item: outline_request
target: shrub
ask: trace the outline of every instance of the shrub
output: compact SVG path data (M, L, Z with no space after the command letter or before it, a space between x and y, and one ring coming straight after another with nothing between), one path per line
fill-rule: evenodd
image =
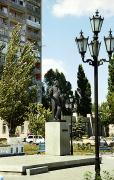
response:
M95 180L114 180L114 176L112 176L109 172L105 170L105 172L104 170L102 174L99 178L99 175L96 179L95 177ZM84 180L94 180L93 174L91 172L87 171L84 175Z
M5 138L0 138L0 144L7 144L7 139Z

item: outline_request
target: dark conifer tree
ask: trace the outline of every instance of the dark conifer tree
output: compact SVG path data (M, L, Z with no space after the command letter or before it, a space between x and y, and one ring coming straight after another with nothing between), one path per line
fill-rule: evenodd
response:
M82 65L79 65L77 76L77 87L78 85L76 92L75 90L75 95L77 106L77 113L82 116L86 117L86 115L91 113L92 106L91 99L91 87L89 82L86 76L85 75Z

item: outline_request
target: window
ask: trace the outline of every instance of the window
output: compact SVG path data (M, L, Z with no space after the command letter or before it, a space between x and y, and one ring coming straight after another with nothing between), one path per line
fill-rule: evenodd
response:
M31 16L29 16L28 19L31 20Z
M8 12L6 7L3 7L4 14L5 12L7 15Z
M3 126L2 131L3 134L6 134L6 124L7 123L3 122Z
M16 147L16 153L18 153L18 147Z
M13 154L13 148L11 148L11 154Z
M20 1L19 4L23 6L23 1Z
M38 138L37 134L35 137L34 135L34 138Z
M39 136L39 139L42 139L42 136Z
M35 75L36 79L37 80L41 80L41 74L37 74Z
M31 135L27 137L30 139L34 137Z
M3 22L3 19L1 17L0 20L0 26Z
M37 62L35 65L36 68L40 68L41 67L41 63Z
M24 148L22 146L21 148L21 152L24 152Z
M21 128L21 133L24 133L24 125L22 125Z

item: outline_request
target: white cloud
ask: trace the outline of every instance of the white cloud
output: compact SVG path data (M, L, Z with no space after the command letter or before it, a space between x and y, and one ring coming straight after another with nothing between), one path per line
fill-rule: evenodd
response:
M55 59L48 58L44 58L42 61L42 77L44 77L45 73L50 69L52 68L54 70L58 69L59 72L63 72L64 75L66 75L66 71L64 70L64 66L62 61Z
M63 17L67 15L79 16L83 16L93 14L97 9L101 12L102 12L104 16L105 13L105 16L113 16L114 14L114 0L56 0L56 2L53 6L53 7L52 11L55 16L59 17Z

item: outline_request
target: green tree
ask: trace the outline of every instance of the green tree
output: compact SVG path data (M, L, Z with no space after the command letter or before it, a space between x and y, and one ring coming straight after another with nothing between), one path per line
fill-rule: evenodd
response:
M44 81L47 88L47 91L49 87L52 86L54 81L57 80L59 81L60 89L63 94L66 94L68 90L68 93L71 92L71 87L72 89L71 84L68 80L67 82L66 79L63 73L61 71L61 73L56 69L54 72L51 68L44 76Z
M103 102L99 107L99 114L101 123L106 126L110 124L110 112L108 104L108 102Z
M82 65L79 65L77 76L77 87L78 85L76 92L75 90L75 95L77 106L77 113L82 116L86 117L86 115L91 113L92 106L91 99L91 87L89 82L86 76L85 75Z
M51 86L54 81L55 79L56 81L56 73L52 70L54 69L51 69L48 71L47 72L44 76L44 81L47 87Z
M87 118L82 116L78 116L78 118L75 126L76 132L77 137L82 138L82 136L86 134L86 126Z
M31 132L32 133L36 135L40 134L41 135L44 137L45 135L45 121L48 121L51 115L51 113L49 109L46 110L43 106L42 104L36 104L38 103L34 104L36 103L32 104L34 103L30 104L29 111L27 115L28 116L29 124L29 129Z
M99 107L99 116L100 122L105 128L106 136L109 136L109 131L110 117L110 111L109 107L108 102L103 102Z
M113 54L111 59L109 63L108 71L109 71L108 86L108 94L107 98L110 111L110 123L114 123L114 54Z
M108 99L109 111L110 117L109 115L110 120L110 124L114 124L114 92L112 92L112 94L111 92L109 96L108 94Z
M12 36L8 45L5 62L2 75L0 82L0 117L6 121L8 125L10 131L10 135L14 134L17 126L23 124L23 123L26 118L26 113L28 110L29 103L31 102L36 95L36 91L35 87L30 86L32 85L33 69L36 61L34 53L32 52L33 46L33 45L29 43L25 43L22 47L21 45L20 36L21 26L17 25L12 32ZM21 53L20 51L21 48Z

